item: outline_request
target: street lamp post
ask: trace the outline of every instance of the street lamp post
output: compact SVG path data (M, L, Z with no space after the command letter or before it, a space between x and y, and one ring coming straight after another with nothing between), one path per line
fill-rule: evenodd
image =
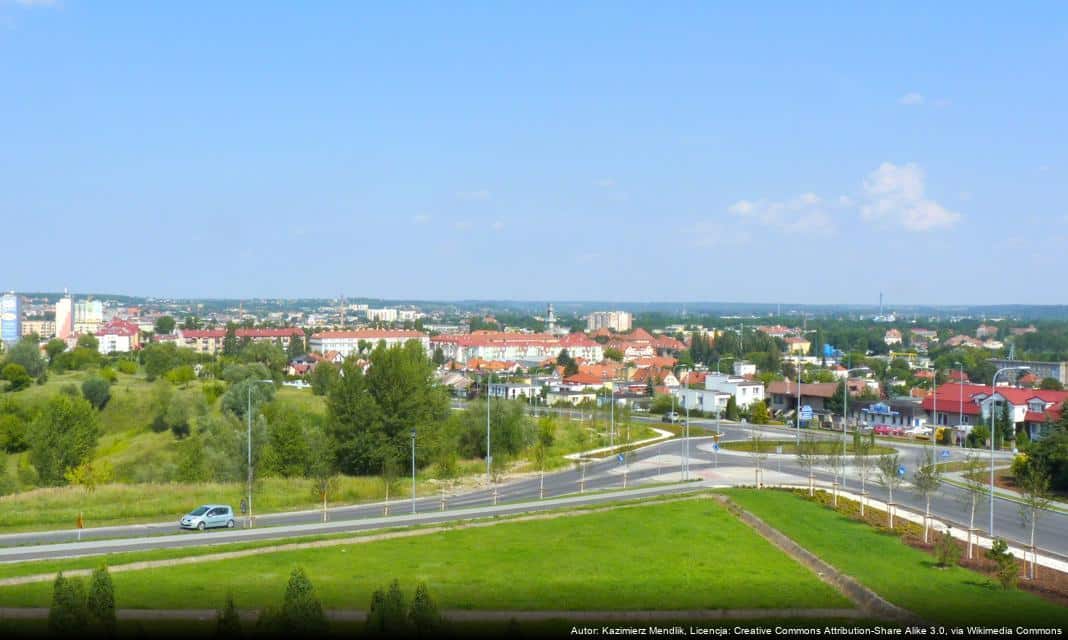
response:
M411 437L412 483L412 513L416 514L416 486L415 463L416 430L412 429L410 433Z
M958 430L961 430L962 426L964 423L964 365L959 362L954 362L957 366L957 386L960 391L960 395L958 400L957 425ZM961 438L961 445L965 441Z
M487 384L485 389L487 409L486 418L486 468L487 484L490 484L492 480L491 471L491 462L492 458L491 453L491 434L490 427L491 423L490 412L490 395L489 391L488 374L487 376Z
M937 445L937 431L939 424L937 412L937 366L933 366L932 389L932 409L934 416L934 426L931 433L931 442L932 446Z
M796 431L795 429L796 443L799 445L801 422L800 416L801 414L801 363L800 356L798 353L797 362L797 368L795 372L795 375L797 387L797 401L795 415Z
M266 380L259 379L252 380L248 386L247 423L247 493L248 525L250 529L254 526L252 493L253 468L252 465L252 442L251 419L252 414L251 407L251 396L252 382L265 383L273 384L274 380Z
M990 438L991 445L990 466L990 503L989 508L990 512L989 521L989 534L992 541L994 538L994 467L995 437L994 396L996 392L996 381L999 375L1004 372L1013 370L1018 371L1027 370L1031 367L1023 366L1014 366L1000 369L996 371L992 379L992 384L989 408Z

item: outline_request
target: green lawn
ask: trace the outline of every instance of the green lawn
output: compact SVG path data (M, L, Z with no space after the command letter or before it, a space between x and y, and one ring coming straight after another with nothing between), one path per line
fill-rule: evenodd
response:
M866 524L853 521L820 505L781 491L727 490L733 500L838 569L855 578L890 601L911 611L927 621L950 624L995 625L1019 623L1029 626L1068 626L1068 608L1059 607L1031 594L1020 591L1004 591L985 576L963 568L940 569L934 566L933 556L908 546L896 536L880 533Z
M759 444L760 453L775 453L777 447L782 447L782 454L796 455L796 440L762 440ZM734 451L752 452L758 447L750 440L743 441L725 442L720 443L721 448ZM830 453L833 447L841 443L837 441L827 440L815 440L816 454L823 455ZM876 445L871 448L871 455L893 454L895 450L889 447ZM851 455L854 451L854 446L850 438L846 446L846 454Z
M289 572L298 565L306 569L327 608L367 608L371 592L396 576L407 592L419 581L426 581L442 608L586 610L851 607L846 599L729 514L724 507L709 499L695 499L538 521L520 522L356 545L266 554L254 557L113 575L119 608L216 608L232 590L240 607L260 607L279 601ZM49 582L0 589L0 606L48 606L51 590Z

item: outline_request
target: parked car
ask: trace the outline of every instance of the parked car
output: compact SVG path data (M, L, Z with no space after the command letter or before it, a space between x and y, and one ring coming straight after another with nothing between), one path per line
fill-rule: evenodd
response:
M662 422L673 423L678 423L681 419L679 414L675 411L671 411L664 414L662 418Z
M203 530L207 528L233 528L235 524L233 509L228 505L202 505L182 517L179 522L180 528Z

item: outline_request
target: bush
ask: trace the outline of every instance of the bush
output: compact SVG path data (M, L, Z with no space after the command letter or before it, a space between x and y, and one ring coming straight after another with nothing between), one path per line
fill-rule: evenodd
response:
M224 608L218 612L216 631L216 637L221 638L240 639L243 635L240 618L236 608L232 594L228 594Z
M8 391L18 391L28 387L32 384L33 379L21 364L11 363L4 366L0 374L9 384Z
M92 620L107 637L114 636L117 622L116 618L114 588L106 564L93 571L87 598L87 607L88 613Z
M951 534L950 530L946 530L937 540L935 546L935 554L937 561L939 567L955 566L959 562L962 551Z
M992 560L998 565L995 574L1003 589L1009 590L1015 587L1018 578L1019 568L1014 557L1008 550L1008 546L1006 542L1003 538L998 538L994 540L991 548L985 554L987 558Z
M222 396L226 389L224 384L220 382L207 382L202 387L202 392L208 405L212 405L218 398Z
M108 367L104 367L99 370L99 376L107 381L111 384L113 384L118 381L118 376L114 369Z
M136 374L138 370L138 365L136 361L125 359L121 359L116 362L116 369L123 374L132 375Z
M279 617L280 629L284 632L290 632L313 637L324 635L328 629L328 623L320 601L316 595L314 589L303 568L298 567L292 571L286 590L283 606Z
M13 414L4 414L0 416L0 449L12 453L16 453L25 450L29 445L27 438L27 424L20 416Z
M87 400L98 410L102 410L106 405L110 399L110 383L102 377L91 377L83 382L81 390L83 396Z

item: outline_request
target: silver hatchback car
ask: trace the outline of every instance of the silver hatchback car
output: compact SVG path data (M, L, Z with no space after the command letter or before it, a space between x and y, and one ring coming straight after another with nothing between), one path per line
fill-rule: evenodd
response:
M233 509L228 505L202 505L181 518L179 522L180 528L203 530L207 528L233 528L235 525Z

